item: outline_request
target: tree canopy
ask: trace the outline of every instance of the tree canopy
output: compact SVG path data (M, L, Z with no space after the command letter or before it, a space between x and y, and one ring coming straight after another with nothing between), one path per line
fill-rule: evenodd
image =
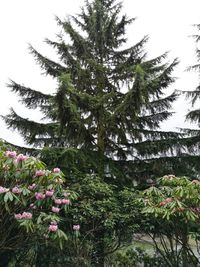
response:
M153 173L158 156L168 158L173 148L177 146L175 142L179 135L174 132L165 132L160 130L160 123L166 120L172 115L171 106L177 97L175 92L170 95L166 95L166 89L175 81L171 73L178 62L176 58L171 64L166 62L167 53L152 59L149 59L145 50L145 45L148 39L147 35L130 47L127 46L126 31L127 26L135 20L130 19L125 15L121 16L122 5L113 0L96 0L91 2L87 1L78 16L69 16L66 20L56 19L62 30L56 42L46 39L46 43L55 49L59 59L55 62L41 54L30 45L30 50L34 57L45 73L57 79L58 83L55 94L45 94L11 81L8 86L15 93L19 95L23 104L30 109L39 108L47 122L36 122L20 116L12 109L9 115L3 117L8 127L19 130L27 144L37 147L59 147L80 149L86 149L89 153L96 152L98 160L97 169L100 176L104 175L106 162L113 161L115 166L120 164L120 168L129 158L135 166L130 172L131 176L141 177L145 178ZM149 169L145 174L143 169ZM127 163L125 168L129 169Z

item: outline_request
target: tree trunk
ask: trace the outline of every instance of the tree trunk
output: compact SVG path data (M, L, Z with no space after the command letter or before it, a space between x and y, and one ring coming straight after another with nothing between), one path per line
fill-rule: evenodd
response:
M103 124L102 119L100 119L97 131L97 138L98 154L99 161L98 166L98 174L99 176L103 181L104 177L104 169L105 165L104 161L105 145L105 140L104 142L105 134L105 130Z
M191 261L190 263L188 260L188 249L187 251L188 243L188 231L187 226L185 226L182 234L182 267L186 267L190 266Z
M104 267L104 229L99 229L94 233L93 248L92 254L91 257L91 267Z

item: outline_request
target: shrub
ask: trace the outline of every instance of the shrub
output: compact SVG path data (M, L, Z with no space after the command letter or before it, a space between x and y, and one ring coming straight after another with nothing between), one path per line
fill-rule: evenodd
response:
M18 154L14 151L6 150L1 145L0 150L0 237L0 261L2 266L6 266L6 262L12 253L27 247L29 248L35 243L45 244L50 243L58 243L61 249L64 243L68 238L65 225L65 231L62 230L64 222L63 218L68 214L70 204L76 199L76 194L69 189L64 187L63 184L65 181L62 171L58 168L54 168L51 170L47 170L42 162L36 158L27 156L22 154ZM74 226L72 220L67 227L68 231L73 231L77 234L80 227Z

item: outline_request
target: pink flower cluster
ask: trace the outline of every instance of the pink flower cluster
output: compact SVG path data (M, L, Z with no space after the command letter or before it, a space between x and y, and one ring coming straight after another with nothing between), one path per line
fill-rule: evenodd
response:
M38 216L44 209L44 205L39 205L40 201L37 200L44 200L45 204L45 211L48 210L51 216L55 217L56 221L59 213L64 206L65 205L70 205L70 199L67 199L71 193L63 192L60 185L64 182L63 174L58 167L54 168L50 171L44 170L42 165L33 171L33 175L29 175L28 172L24 174L22 173L24 165L23 162L29 158L23 154L19 154L15 151L6 151L4 155L5 155L4 160L7 165L3 165L3 170L8 170L13 167L15 167L15 171L19 177L18 181L22 181L22 184L18 182L8 188L0 186L0 193L12 192L11 194L14 196L23 192L26 197L26 190L22 187L27 185L27 188L31 191L27 191L31 195L27 194L28 198L28 207L27 211L30 212L23 211L13 214L13 217L17 220L32 220L34 216ZM50 235L51 232L57 232L59 228L58 227L58 223L52 220L52 222L47 221L46 229L46 233ZM73 225L73 231L80 231L80 225ZM28 186L26 183L29 179L33 178L32 182L30 182ZM55 186L59 188L58 193L54 186ZM34 161L33 157L33 168L35 168ZM54 184L58 182L58 186ZM35 180L38 179L39 183ZM50 179L46 179L49 176ZM53 182L51 179L53 177ZM41 178L42 182L40 183ZM62 192L62 195L59 194ZM31 167L31 171L33 170ZM43 181L44 177L45 181ZM37 223L41 223L40 221ZM54 185L50 184L53 183ZM32 164L32 162L29 163Z
M15 219L19 220L24 219L29 220L27 219L32 219L32 213L28 212L24 212L21 214L19 213L14 215L15 217Z
M70 200L68 199L62 199L62 204L67 205L71 204L70 203Z
M55 207L53 206L51 210L53 211L51 212L58 213L59 213L60 209L61 208Z
M171 198L167 198L163 201L159 203L161 204L158 205L163 206L173 201L173 199Z
M65 205L69 205L70 204L70 200L68 199L55 199L54 202L56 205L60 205L64 204Z
M35 173L36 178L37 177L44 176L45 175L45 171L43 170L37 170Z
M53 173L60 173L60 169L58 168L54 168L53 171Z
M196 212L200 212L200 208L190 208L191 211Z
M40 192L36 192L35 195L36 199L39 200L43 200L45 198L45 194L44 194Z
M50 190L46 190L46 194L45 192L46 197L52 197L54 193L54 190L52 189Z
M19 154L16 159L17 162L24 161L28 158L28 157L22 154Z
M34 182L33 184L28 186L29 191L30 190L34 190L36 188L36 184Z
M7 188L0 186L0 193L5 193L9 191L9 188Z
M12 188L12 193L19 194L21 193L21 189L16 186Z
M56 205L61 205L62 203L62 199L55 199L54 202Z
M51 223L48 228L49 232L56 232L58 230L58 226L56 222L51 222Z
M31 209L36 209L37 208L35 204L33 203L31 203L30 206Z
M196 207L197 208L188 208L180 207L176 209L177 211L182 212L186 210L189 210L195 212L200 212L200 208Z
M80 225L79 224L77 225L73 225L73 230L75 231L79 231L80 229Z
M16 158L17 154L16 151L7 151L3 154L7 157L12 158Z
M15 159L14 163L19 163L17 162L25 161L28 157L22 154L17 155L16 151L6 151L4 154L5 156L11 158Z

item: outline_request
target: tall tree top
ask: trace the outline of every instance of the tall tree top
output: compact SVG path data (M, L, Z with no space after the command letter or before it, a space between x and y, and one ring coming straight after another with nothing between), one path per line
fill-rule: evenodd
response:
M64 32L58 36L58 41L46 40L47 44L56 49L58 57L57 63L44 56L31 46L30 50L45 73L52 76L58 80L58 86L54 95L47 95L14 82L10 83L9 87L21 97L23 103L29 108L40 108L49 123L38 123L21 117L13 110L4 118L8 126L19 130L29 144L35 145L56 146L82 148L98 152L101 159L105 156L119 158L126 158L129 154L133 158L140 159L156 157L160 154L169 153L169 148L166 144L166 140L176 139L177 134L172 132L167 133L160 131L160 124L172 115L171 106L177 96L175 92L167 97L164 92L166 88L174 82L172 71L178 63L176 59L170 63L166 63L167 53L148 60L145 49L145 43L149 40L146 36L135 44L129 47L125 47L126 41L126 27L135 19L129 19L125 15L121 15L122 5L115 0L95 0L91 2L87 1L79 14L75 16L70 16L65 20L56 19Z

